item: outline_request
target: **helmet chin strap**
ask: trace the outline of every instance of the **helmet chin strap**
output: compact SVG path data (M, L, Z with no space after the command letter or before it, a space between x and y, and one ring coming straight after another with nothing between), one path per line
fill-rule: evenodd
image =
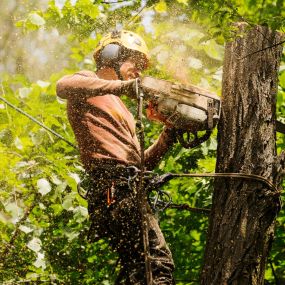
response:
M119 80L124 80L121 74L120 69L120 68L122 64L120 61L119 63L115 64L114 69L117 75Z

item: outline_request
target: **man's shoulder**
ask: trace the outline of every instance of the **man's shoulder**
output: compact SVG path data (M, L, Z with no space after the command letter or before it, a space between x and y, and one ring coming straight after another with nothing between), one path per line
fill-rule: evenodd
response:
M75 74L84 76L89 77L97 77L96 73L92 71L88 70L82 70L75 73Z

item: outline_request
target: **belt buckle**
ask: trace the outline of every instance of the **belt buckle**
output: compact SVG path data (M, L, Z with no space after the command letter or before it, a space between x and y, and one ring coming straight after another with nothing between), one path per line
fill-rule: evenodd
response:
M128 176L128 179L132 179L131 180L136 178L139 175L137 174L141 171L135 166L131 165L132 166L127 166L126 168Z

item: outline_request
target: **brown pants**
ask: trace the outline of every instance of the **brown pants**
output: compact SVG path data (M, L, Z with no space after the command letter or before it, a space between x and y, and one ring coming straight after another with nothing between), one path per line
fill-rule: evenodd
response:
M92 191L89 192L88 199L88 209L92 223L90 229L90 240L95 241L101 238L108 238L113 249L118 252L122 266L120 273L115 284L138 285L146 285L145 274L145 268L143 243L140 216L135 195L126 185L115 185L115 202L108 207L106 201L106 192L111 183L101 182L98 181ZM174 265L171 253L166 243L157 221L149 206L147 216L149 227L149 241L153 281L153 285L170 285L175 284L172 273L174 269Z

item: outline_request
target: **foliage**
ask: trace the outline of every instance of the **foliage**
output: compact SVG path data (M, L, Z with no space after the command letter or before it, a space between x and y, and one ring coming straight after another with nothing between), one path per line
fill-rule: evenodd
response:
M196 84L220 93L223 46L224 41L232 37L233 28L230 24L237 20L244 20L251 24L259 23L266 24L275 29L284 27L283 1L257 1L252 0L234 1L168 0L150 1L127 1L117 4L105 4L101 1L78 0L74 1L50 1L46 10L29 10L24 18L15 23L19 30L25 33L32 33L36 30L58 29L59 34L66 37L66 46L70 51L69 61L63 72L51 74L49 78L30 81L28 74L2 74L0 90L5 98L72 142L74 138L67 119L65 103L55 97L55 83L62 75L75 72L79 69L94 69L92 53L102 34L116 27L124 26L142 34L150 48L153 63L148 74L158 77ZM77 151L30 120L1 102L0 107L0 149L2 156L0 163L2 171L0 194L0 231L2 253L0 283L15 284L20 281L31 283L47 280L52 284L85 284L112 284L115 277L117 255L108 249L106 240L90 245L87 241L88 228L87 203L77 194L77 182L83 174ZM162 229L174 255L178 284L197 284L202 261L207 229L207 217L200 214L168 210L160 215ZM215 132L209 141L192 150L186 150L176 145L158 165L156 172L214 172L216 141ZM176 203L189 203L193 207L210 207L212 182L205 179L182 180L174 179L165 188ZM270 258L276 274L280 279L285 276L284 209L277 219L276 237ZM277 100L277 116L285 122L285 61L283 57L280 75L280 83ZM156 139L162 126L145 121L147 147ZM274 273L269 265L266 275L269 284L274 284ZM278 152L285 148L284 136L278 135ZM135 112L134 103L125 98L126 104ZM145 4L145 9L136 16Z

